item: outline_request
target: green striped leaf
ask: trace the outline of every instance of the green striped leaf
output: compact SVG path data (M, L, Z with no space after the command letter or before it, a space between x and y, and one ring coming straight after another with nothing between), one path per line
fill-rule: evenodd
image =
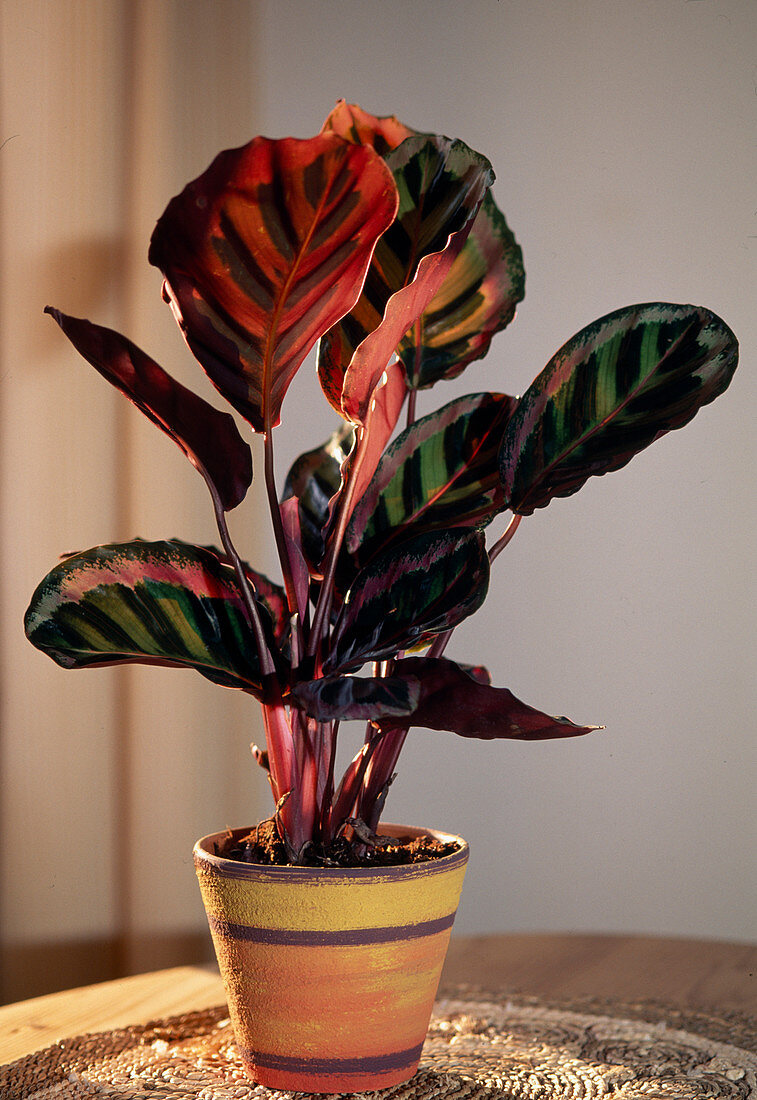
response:
M231 415L220 411L175 380L161 367L130 341L116 332L85 320L68 316L48 306L45 311L52 316L80 353L96 370L122 393L179 446L218 497L225 511L235 508L244 498L252 480L252 458L249 446L242 438Z
M491 194L487 192L462 250L450 269L441 287L427 307L418 323L401 341L398 350L412 388L426 388L443 378L454 378L471 362L486 355L494 334L507 326L514 317L516 306L524 297L525 277L521 250ZM351 142L371 145L385 157L405 139L419 134L392 116L374 117L357 106L340 100L325 122L324 129L332 129Z
M600 319L577 334L560 349L524 395L504 434L499 466L509 508L521 514L529 514L555 497L574 494L589 477L621 468L637 453L662 435L689 422L700 408L725 391L737 366L738 346L734 334L720 318L701 306L653 303L623 308Z
M67 557L47 575L35 592L24 621L28 639L65 669L134 662L194 668L213 682L260 695L262 681L254 640L233 569L213 549L189 545L175 540L155 542L138 541L101 546ZM272 618L284 604L283 596L263 577L259 602L265 626L273 628ZM266 600L267 588L275 599Z
M289 470L283 493L284 500L293 496L297 498L303 551L312 569L317 570L325 552L325 535L329 520L331 500L341 488L343 466L354 444L355 431L352 425L343 423L324 444L299 456Z
M404 337L398 348L411 388L428 388L439 380L457 377L471 362L486 356L494 335L506 327L514 318L517 304L525 295L525 275L521 250L491 194L487 192L464 246L451 268L440 289L425 310L418 324Z
M362 294L354 308L322 338L319 348L318 372L324 392L337 411L356 422L364 422L374 388L406 332L416 322L443 283L453 263L462 248L485 193L494 178L489 162L462 142L432 135L412 136L386 155L386 162L393 172L401 200L396 220L378 242Z
M488 588L489 564L482 534L476 530L452 529L444 532L426 532L392 547L389 552L378 554L356 577L347 594L333 630L330 653L323 666L326 674L357 668L367 661L391 657L430 636L454 627L482 605Z
M221 153L204 173L171 202L154 230L148 258L166 275L166 292L188 344L219 390L257 431L267 431L279 422L281 403L294 374L318 338L355 305L376 241L394 219L398 200L391 172L374 149L349 143L331 131L306 140L256 138L246 146Z
M347 550L364 563L380 547L408 534L408 529L460 527L486 524L505 507L504 492L498 474L497 457L505 427L516 405L516 399L501 394L481 393L459 398L413 423L390 444L381 459L373 479L353 512L345 539Z

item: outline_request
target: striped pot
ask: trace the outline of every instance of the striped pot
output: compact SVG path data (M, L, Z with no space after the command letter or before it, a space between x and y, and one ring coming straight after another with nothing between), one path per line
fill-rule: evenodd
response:
M354 1092L387 1087L405 1081L415 1073L425 1037L463 881L468 855L466 842L448 834L381 824L382 834L400 836L432 835L446 841L459 840L460 850L442 858L417 864L376 868L318 868L250 865L214 855L227 833L217 833L199 840L194 850L195 865L229 1005L230 1016L241 1057L252 1081L273 1088L313 1092Z

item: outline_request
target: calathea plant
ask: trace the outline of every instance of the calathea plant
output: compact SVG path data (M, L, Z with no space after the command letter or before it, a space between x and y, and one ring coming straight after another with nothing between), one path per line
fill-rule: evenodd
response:
M362 842L375 833L400 750L411 726L452 731L466 737L537 739L581 735L590 729L544 714L490 683L485 669L460 665L442 656L453 628L483 604L492 564L526 514L577 491L590 476L618 469L659 436L686 423L728 386L737 362L737 341L721 319L700 306L653 303L619 309L581 330L558 351L522 397L477 391L419 416L418 395L487 354L493 335L511 321L525 290L521 252L490 192L494 177L490 162L460 141L423 133L340 102L313 139L255 140L222 154L171 202L154 230L148 259L164 273L164 292L190 350L236 413L264 440L264 480L283 584L268 579L242 560L229 531L226 515L242 503L252 479L251 452L234 419L186 389L125 337L97 325L48 309L80 354L178 444L206 481L222 547L200 547L176 540L105 545L63 558L36 589L25 622L30 641L66 668L141 661L193 668L218 685L244 690L262 704L267 746L256 755L270 775L278 831L291 863L314 860L338 835ZM294 463L279 497L275 486L274 439L288 385L317 341L317 376L342 426ZM338 725L349 718L366 721L365 741L341 777L334 775Z

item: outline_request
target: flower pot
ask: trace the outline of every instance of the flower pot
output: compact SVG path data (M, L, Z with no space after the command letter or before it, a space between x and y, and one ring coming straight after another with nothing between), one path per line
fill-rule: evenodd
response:
M459 840L459 851L437 859L415 864L370 868L264 866L238 862L213 854L228 834L216 833L195 844L194 860L239 1051L251 1080L272 1088L319 1092L353 1092L388 1087L411 1078L417 1068L454 920L468 856L465 842L446 833L381 824L381 834L411 837L426 834L445 841Z

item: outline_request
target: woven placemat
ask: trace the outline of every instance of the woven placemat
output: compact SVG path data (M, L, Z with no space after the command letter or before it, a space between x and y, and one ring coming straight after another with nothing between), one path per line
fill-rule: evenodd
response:
M722 1097L757 1098L757 1021L740 1017L687 1013L653 1004L622 1005L603 1002L549 1002L517 996L503 997L461 987L454 996L437 1002L418 1073L411 1081L373 1095L392 1100L488 1100L495 1097L539 1100L611 1097L627 1100L691 1100ZM1 1100L89 1100L94 1097L124 1100L275 1100L293 1095L250 1084L236 1054L225 1006L141 1026L88 1035L64 1041L0 1069Z

